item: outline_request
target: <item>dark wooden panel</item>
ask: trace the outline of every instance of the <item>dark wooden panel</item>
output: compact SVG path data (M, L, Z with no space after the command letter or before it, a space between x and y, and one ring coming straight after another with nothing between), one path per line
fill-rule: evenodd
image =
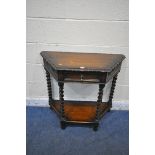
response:
M86 72L82 71L84 72L76 71L64 71L63 76L64 74L64 81L67 82L71 81L74 82L74 81L79 82L84 82L93 83L106 82L106 78L107 74L106 73L94 72Z

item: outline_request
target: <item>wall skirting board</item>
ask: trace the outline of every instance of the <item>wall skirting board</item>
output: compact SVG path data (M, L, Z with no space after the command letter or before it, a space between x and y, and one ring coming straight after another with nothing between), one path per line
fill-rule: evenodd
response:
M48 103L48 99L46 98L27 98L26 101L26 106L30 106L43 107L49 107ZM129 101L113 101L113 105L112 110L129 110Z

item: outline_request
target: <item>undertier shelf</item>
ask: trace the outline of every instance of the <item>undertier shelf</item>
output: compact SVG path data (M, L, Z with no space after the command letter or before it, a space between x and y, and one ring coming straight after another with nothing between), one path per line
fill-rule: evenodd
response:
M97 102L93 101L66 101L65 99L64 104L65 120L68 121L86 122L93 122L95 121L96 109ZM106 111L110 109L110 107L106 102L102 102L99 107L99 118L101 118L104 114ZM50 106L60 117L60 107L61 105L59 100L53 100L53 101L50 105Z

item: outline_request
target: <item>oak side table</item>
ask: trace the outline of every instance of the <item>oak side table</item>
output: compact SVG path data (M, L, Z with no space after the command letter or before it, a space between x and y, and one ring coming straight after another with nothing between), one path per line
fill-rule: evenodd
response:
M44 68L46 72L47 83L50 108L55 111L58 115L60 119L60 124L62 129L65 129L67 125L88 125L92 127L96 131L99 125L99 121L102 117L107 111L109 112L112 105L112 100L116 83L118 73L120 72L122 62L125 58L125 56L120 54L116 54L84 53L67 52L45 51L41 51L41 55L43 58L44 64ZM64 100L64 82L74 82L94 84L99 84L99 90L97 100L97 102L91 101L82 101ZM59 101L52 98L51 75L58 81L59 91ZM103 90L107 82L113 78L109 98L108 102L102 102Z

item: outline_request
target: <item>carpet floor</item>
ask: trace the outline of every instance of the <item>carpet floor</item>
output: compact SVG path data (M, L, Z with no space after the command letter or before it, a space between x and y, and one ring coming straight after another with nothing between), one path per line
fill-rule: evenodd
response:
M57 118L56 114L46 107L30 107L28 106L26 110L27 115L26 116L26 126L27 130L26 135L26 147L27 155L129 155L129 111L121 111L117 110L117 111L113 110L105 115L100 122L99 130L95 133L92 128L84 127L74 127L70 126L63 130L60 127L59 119Z

